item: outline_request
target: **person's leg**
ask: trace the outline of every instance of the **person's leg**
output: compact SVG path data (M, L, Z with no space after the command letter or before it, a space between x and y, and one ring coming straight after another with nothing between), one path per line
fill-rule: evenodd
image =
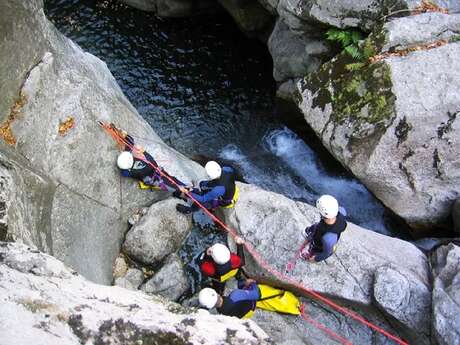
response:
M201 208L197 204L193 202L191 205L189 202L189 205L177 204L176 206L176 210L184 214L189 214L197 211ZM202 205L209 210L211 207L210 203L206 203Z

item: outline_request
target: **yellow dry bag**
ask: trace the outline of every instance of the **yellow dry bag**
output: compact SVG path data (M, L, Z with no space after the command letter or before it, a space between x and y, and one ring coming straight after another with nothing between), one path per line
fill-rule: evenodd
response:
M270 311L287 314L298 315L300 314L300 302L296 296L290 292L274 288L270 286L262 284L258 284L259 289L261 294L261 298L257 302L256 306L259 308Z

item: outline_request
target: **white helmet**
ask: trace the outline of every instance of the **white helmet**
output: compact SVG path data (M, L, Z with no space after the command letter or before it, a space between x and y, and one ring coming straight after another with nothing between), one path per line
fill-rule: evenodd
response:
M333 218L337 216L339 207L338 202L333 196L329 195L323 195L316 201L316 206L320 213L322 217L327 218Z
M132 168L132 167L134 163L134 159L132 153L128 151L125 151L119 154L117 161L117 164L120 169L125 170Z
M210 288L205 288L200 291L199 296L199 303L204 307L208 309L212 309L216 304L218 300L218 295L216 291L214 289Z
M210 247L211 253L211 255L214 261L218 264L223 264L227 263L230 259L230 252L228 248L224 245L220 243L217 243Z
M213 161L210 161L206 163L205 168L206 172L210 179L216 179L220 177L221 176L222 170L220 166L217 162Z

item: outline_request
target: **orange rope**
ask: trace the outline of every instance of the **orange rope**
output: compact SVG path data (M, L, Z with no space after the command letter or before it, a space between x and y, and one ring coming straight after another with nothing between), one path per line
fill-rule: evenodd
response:
M245 241L244 245L246 249L258 263L262 267L280 280L285 281L314 298L319 300L345 315L355 320L380 333L390 339L401 345L410 345L407 342L395 336L376 325L368 321L358 314L344 307L343 307L317 292L302 285L298 282L274 269L259 253L249 242ZM213 214L203 205L193 197L189 191L185 190L185 194L203 210L214 222L218 224L232 236L233 238L237 236L237 232L229 227ZM134 149L134 146L121 137L119 132L113 125L109 125L99 122L99 124L106 130L111 129L109 133L113 138L112 133L117 135L119 139L113 139L118 143L123 143L129 148ZM157 167L147 160L145 162L153 167L161 176L169 181L179 189L183 189L172 178L167 175L158 167ZM323 324L321 327L326 328ZM348 342L347 344L352 344Z

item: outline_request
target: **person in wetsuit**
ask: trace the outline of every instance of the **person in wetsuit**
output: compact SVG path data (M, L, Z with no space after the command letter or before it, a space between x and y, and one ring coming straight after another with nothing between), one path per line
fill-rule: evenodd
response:
M125 177L130 177L139 180L139 184L140 188L145 189L149 188L154 189L172 192L179 189L166 178L163 178L157 169L160 169L164 174L168 176L180 186L182 187L186 185L174 177L168 174L161 168L150 154L142 147L135 144L133 138L124 131L119 131L120 134L126 142L124 151L120 153L117 159L117 165L120 170L121 175Z
M200 269L204 276L210 278L211 282L211 286L218 294L222 294L224 291L226 281L233 277L237 279L241 279L241 269L244 265L245 262L244 257L244 250L243 248L244 240L239 236L235 237L235 242L237 245L237 253L231 253L227 246L220 243L217 243L205 250L198 258L198 262Z
M321 221L306 228L303 233L304 236L309 243L309 246L306 246L307 250L302 253L302 257L307 260L314 262L319 262L324 260L333 254L336 245L340 238L340 236L347 226L346 218L346 212L344 208L338 206L338 202L333 196L327 195L323 195L316 201L316 206L321 215Z
M226 166L221 167L216 161L209 161L205 166L206 173L210 179L202 182L199 184L199 188L194 188L190 193L194 199L208 209L213 209L222 206L227 206L233 203L236 190L235 182L236 178L235 172L233 168ZM180 213L188 214L196 211L200 208L195 202L190 205L177 204L176 208ZM178 191L174 195L179 198L183 198Z
M200 291L199 296L199 303L204 307L208 309L216 308L219 313L229 316L234 316L240 318L246 318L250 317L256 308L257 301L261 298L261 293L255 280L251 279L241 280L238 283L238 288L232 291L229 295L224 297L220 295L212 288L205 288Z

